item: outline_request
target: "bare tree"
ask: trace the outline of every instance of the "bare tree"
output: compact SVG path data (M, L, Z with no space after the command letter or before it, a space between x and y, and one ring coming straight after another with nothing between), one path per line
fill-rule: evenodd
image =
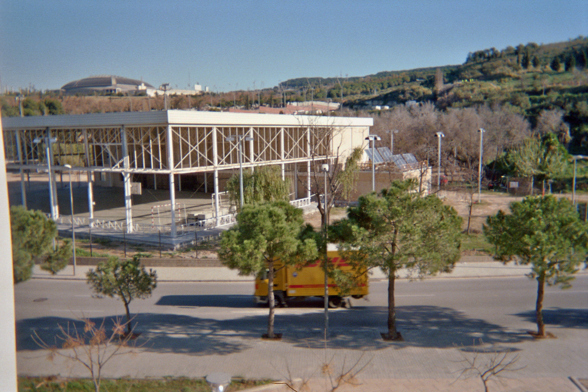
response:
M524 369L524 367L517 367L517 363L519 359L518 354L513 354L507 350L500 350L493 347L489 350L484 350L479 347L484 343L480 340L477 348L474 342L473 350L468 354L463 351L459 351L464 359L460 362L464 365L455 381L461 378L478 378L482 381L485 392L490 392L488 382L494 378L500 378L504 372L515 372Z
M542 110L537 119L537 124L535 128L536 133L541 136L547 133L552 133L556 134L560 143L567 144L571 140L570 129L568 124L563 121L564 110L559 109L552 110Z
M47 343L35 332L32 338L40 347L50 351L48 359L52 360L59 356L83 365L90 373L95 388L95 392L99 392L103 368L113 357L131 353L129 342L134 334L125 334L126 323L122 323L120 319L115 320L111 331L107 331L104 319L99 326L88 318L79 320L84 322L83 332L74 324L65 326L58 325L59 332L55 338L57 344L52 346ZM56 346L60 341L60 347Z

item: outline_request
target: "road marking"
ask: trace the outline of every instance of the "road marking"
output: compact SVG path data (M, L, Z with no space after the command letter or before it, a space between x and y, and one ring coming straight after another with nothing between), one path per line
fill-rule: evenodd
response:
M437 296L434 294L416 294L412 295L395 295L395 297L432 297Z
M549 294L554 293L571 294L588 293L588 290L577 290L579 291L573 290L546 290L546 292L551 293Z

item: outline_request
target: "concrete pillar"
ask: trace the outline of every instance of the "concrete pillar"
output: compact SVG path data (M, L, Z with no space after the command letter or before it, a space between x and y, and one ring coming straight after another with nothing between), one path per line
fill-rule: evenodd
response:
M176 236L177 232L176 230L175 207L175 190L174 169L173 144L172 129L169 124L166 129L166 141L168 160L168 167L170 171L169 176L169 184L171 216L171 236Z
M0 339L0 378L3 390L10 391L17 391L16 343L14 292L13 273L11 233L9 224L2 224L0 227L0 247L3 251L3 261L0 265L0 298L2 298L2 317L0 317L0 331L2 331L2 339ZM4 185L0 187L0 221L5 222L10 222L8 193L6 185L7 181L4 151L4 139L0 136L0 183ZM0 135L3 135L2 126L0 121Z

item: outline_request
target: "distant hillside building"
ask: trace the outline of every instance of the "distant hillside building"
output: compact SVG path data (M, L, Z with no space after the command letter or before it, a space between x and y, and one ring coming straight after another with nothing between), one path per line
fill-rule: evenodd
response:
M128 78L110 75L102 75L100 76L93 76L68 83L61 87L62 91L67 94L90 94L94 93L115 94L121 93L134 94L142 92L147 93L148 90L157 90L153 86L142 81Z

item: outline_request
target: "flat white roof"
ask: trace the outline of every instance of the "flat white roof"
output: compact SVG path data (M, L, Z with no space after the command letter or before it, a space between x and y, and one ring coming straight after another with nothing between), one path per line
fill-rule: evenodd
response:
M276 114L239 113L175 110L166 111L101 113L77 115L61 115L14 117L2 117L2 125L4 130L47 128L73 128L131 126L166 125L211 126L267 126L271 127L290 126L321 126L358 127L373 126L373 119L368 117L363 118L357 117L313 116Z

